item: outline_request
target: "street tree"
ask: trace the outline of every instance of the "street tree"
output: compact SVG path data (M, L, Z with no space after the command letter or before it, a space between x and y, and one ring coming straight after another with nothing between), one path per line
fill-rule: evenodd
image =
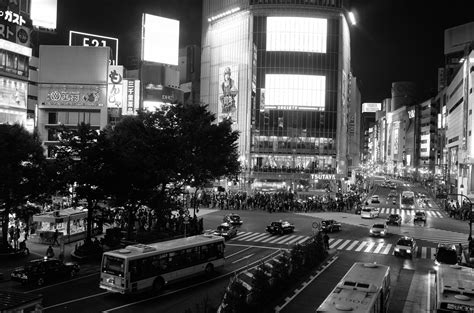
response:
M95 210L97 210L99 201L104 200L105 196L103 186L104 169L106 161L105 148L105 138L98 129L93 128L90 124L80 123L77 128L72 128L62 127L58 130L59 136L59 143L54 147L55 159L60 180L63 184L63 188L69 186L73 188L76 198L86 200L88 213L87 216L86 243L90 243L92 238L92 227Z
M4 124L0 124L0 212L2 219L2 237L0 245L0 250L7 249L8 245L7 239L9 216L10 214L19 212L29 199L41 193L39 180L43 177L42 173L42 167L45 161L44 151L36 134L31 134L24 128L17 124L12 125Z

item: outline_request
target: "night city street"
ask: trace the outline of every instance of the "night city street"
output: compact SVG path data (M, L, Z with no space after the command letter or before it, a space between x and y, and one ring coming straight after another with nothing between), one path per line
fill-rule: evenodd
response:
M465 1L437 2L337 0L145 0L123 1L99 0L0 0L0 312L78 312L247 313L339 312L378 313L473 313L474 305L474 242L472 238L474 187L474 95L474 19Z

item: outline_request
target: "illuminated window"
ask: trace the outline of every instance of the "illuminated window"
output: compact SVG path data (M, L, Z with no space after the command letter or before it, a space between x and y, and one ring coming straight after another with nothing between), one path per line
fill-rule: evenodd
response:
M309 75L270 74L265 74L265 108L269 108L287 110L324 110L325 106L325 98L326 80L325 76Z
M267 51L286 51L307 52L326 53L327 31L327 20L318 18L292 17L267 17L267 34L266 47Z

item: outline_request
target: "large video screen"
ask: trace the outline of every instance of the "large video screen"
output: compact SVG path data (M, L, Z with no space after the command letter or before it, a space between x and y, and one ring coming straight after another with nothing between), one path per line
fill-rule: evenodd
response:
M264 103L263 108L268 109L295 110L308 110L323 111L325 108L326 76L310 75L278 74L265 74L265 80Z
M49 29L56 29L57 17L57 0L33 0L35 1L30 1L31 5L31 16L32 22L34 26L43 27Z
M143 14L142 35L142 60L145 61L160 63L174 65L178 65L179 45L179 21L149 14Z
M266 49L268 51L281 51L304 52L326 53L327 37L327 20L319 18L293 17L282 17L276 16L274 17L267 17L267 26Z

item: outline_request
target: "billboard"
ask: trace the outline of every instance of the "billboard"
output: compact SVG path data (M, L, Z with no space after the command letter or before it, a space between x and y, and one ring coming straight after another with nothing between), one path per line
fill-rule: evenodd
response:
M27 83L23 81L18 80L5 77L0 77L0 103L5 109L5 106L18 109L27 109Z
M123 100L122 115L132 115L136 114L136 109L137 111L139 107L140 91L140 80L123 80Z
M34 26L39 27L50 29L56 29L57 15L57 0L35 0L30 2L31 4L31 18Z
M267 51L286 51L303 52L326 53L327 37L327 20L320 18L293 17L272 16L267 18L266 45Z
M280 74L265 74L265 100L264 109L297 110L325 111L326 76L310 75Z
M99 35L75 31L69 31L69 46L81 46L104 47L108 47L111 49L110 62L111 65L118 65L118 46L119 42L118 38L116 38Z
M220 75L219 82L219 114L220 120L226 119L230 119L233 121L237 121L238 92L238 77L239 79L238 65L228 65L230 66L221 67L219 70Z
M107 93L107 108L121 108L123 104L122 105L123 99L123 66L118 66L111 65L109 68L108 82Z
M178 66L179 46L179 21L149 14L144 13L142 19L142 32L141 53L141 57L143 61L153 62L174 65Z
M382 104L380 103L363 103L362 106L362 113L371 112L376 112L381 110L382 106Z
M40 88L40 94L39 99L43 99L41 105L52 106L78 106L76 107L87 106L104 107L106 100L106 89L105 87L90 85L46 85Z

